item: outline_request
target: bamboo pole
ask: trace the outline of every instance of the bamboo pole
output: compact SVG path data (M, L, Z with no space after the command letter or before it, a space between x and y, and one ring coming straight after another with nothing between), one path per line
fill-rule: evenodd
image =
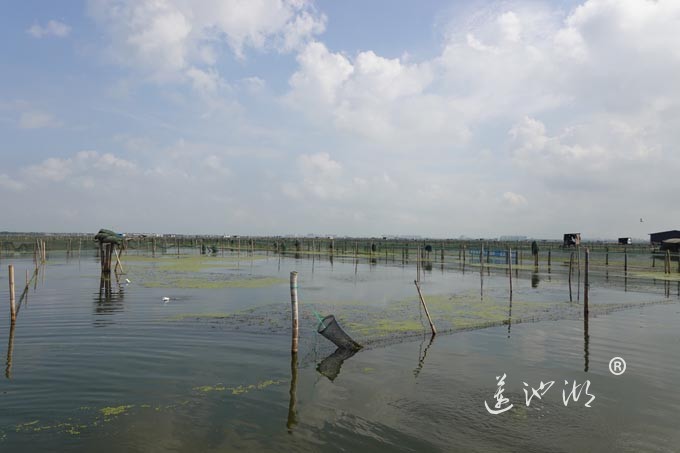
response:
M550 274L551 268L551 251L549 248L548 253L548 271Z
M122 264L120 260L120 257L114 246L113 249L114 252L117 260L116 265L116 271L120 266L120 271L121 273L125 273Z
M584 316L588 317L589 307L588 308L589 301L589 248L585 248L585 258L584 281Z
M418 281L414 281L420 300L426 314L432 333L433 336L437 334L436 329L433 323L431 318L426 304L421 291Z
M581 277L580 256L580 246L578 246L577 249L577 301L580 301L581 281Z
M421 251L420 247L418 247L417 258L416 262L417 266L417 277L416 281L420 282L420 276L421 256Z
M508 247L508 261L509 277L509 281L510 299L512 299L513 288L512 281L512 249Z
M606 247L605 252L606 252L605 257L605 265L608 266L609 264L609 247Z
M628 267L627 250L628 249L624 248L624 273L627 274Z
M572 291L572 273L574 253L570 251L569 271L568 275L569 293L570 302L574 301L573 300Z
M16 320L16 315L15 292L14 267L13 265L8 265L9 281L9 295L10 311L11 321L13 324Z
M291 298L292 320L292 341L291 350L294 354L298 352L299 325L298 314L298 305L297 282L298 273L295 271L290 272L290 286Z

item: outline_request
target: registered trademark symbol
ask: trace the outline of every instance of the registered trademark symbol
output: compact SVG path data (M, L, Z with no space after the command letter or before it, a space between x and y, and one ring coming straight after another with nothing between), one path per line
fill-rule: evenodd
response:
M611 373L618 376L624 373L626 369L626 363L624 359L620 357L615 357L610 360L609 365L609 369Z

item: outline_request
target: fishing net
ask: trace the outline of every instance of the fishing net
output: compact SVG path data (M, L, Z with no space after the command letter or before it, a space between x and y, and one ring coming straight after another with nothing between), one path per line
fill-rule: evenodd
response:
M353 340L341 327L337 322L333 314L322 319L319 324L317 331L326 338L333 342L338 348L353 351L359 350L362 346Z

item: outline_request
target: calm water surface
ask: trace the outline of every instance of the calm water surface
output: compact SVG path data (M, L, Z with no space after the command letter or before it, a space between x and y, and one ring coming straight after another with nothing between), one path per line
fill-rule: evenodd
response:
M8 360L0 384L0 451L320 451L679 451L680 437L677 422L680 411L680 306L676 295L636 291L604 280L593 288L592 301L631 303L660 299L664 302L582 319L570 319L506 325L445 335L410 337L363 350L343 362L333 381L316 370L318 366L334 347L313 332L314 324L305 323L297 373L291 368L290 341L285 331L241 329L219 320L179 319L177 315L230 312L280 303L286 310L290 302L287 283L255 288L193 289L148 288L136 282L134 265L127 270L131 284L115 285L110 298L99 294L98 263L94 257L71 260L54 257L21 308L14 331L10 333L6 264L16 265L18 295L23 287L23 272L33 264L21 258L3 259L0 283L0 354ZM270 258L242 262L226 272L236 275L274 276L285 280L292 269L300 272L300 306L313 299L368 301L377 305L414 295L413 268L334 262ZM423 285L431 293L481 290L479 272L434 271L425 275ZM564 278L542 274L537 288L532 287L531 274L518 276L515 298L538 299L564 297ZM483 403L494 406L498 376L505 374L504 396L515 406L504 414L490 415ZM596 397L588 408L586 394L564 406L562 391L589 380L589 393ZM500 298L506 291L506 275L485 275L484 290ZM540 382L555 381L549 391L526 407L523 382L537 388ZM615 355L626 359L627 371L618 377L610 373L608 363Z

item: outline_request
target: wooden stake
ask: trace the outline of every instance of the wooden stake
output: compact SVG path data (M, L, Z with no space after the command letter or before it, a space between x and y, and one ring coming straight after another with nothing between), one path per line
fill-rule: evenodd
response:
M418 281L414 281L415 286L416 286L419 297L427 317L433 335L436 335L436 329L433 323L431 318L427 307L421 291Z
M628 274L627 273L628 267L627 250L628 249L624 248L624 273Z
M298 318L298 304L297 285L297 281L298 273L294 271L290 273L291 308L292 310L292 341L291 352L295 353L299 352L298 351L299 323Z
M14 265L8 265L9 277L9 293L10 311L11 321L13 324L16 320L15 290L14 269Z

